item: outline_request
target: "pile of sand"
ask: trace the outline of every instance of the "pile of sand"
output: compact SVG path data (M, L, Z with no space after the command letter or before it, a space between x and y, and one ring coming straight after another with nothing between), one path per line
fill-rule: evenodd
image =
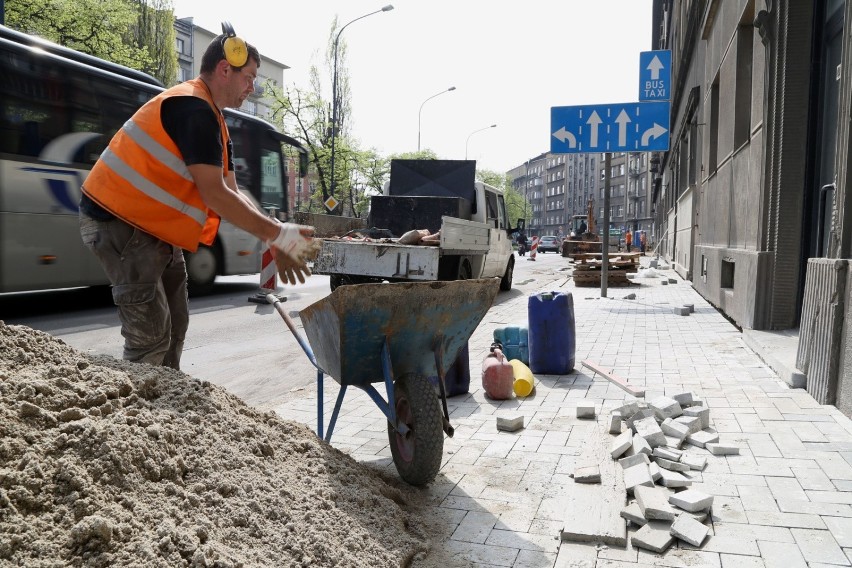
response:
M405 566L426 550L426 530L409 504L417 494L318 440L306 426L254 410L220 388L173 370L84 355L49 335L23 326L7 326L0 320L0 565L45 566L235 567L240 566L345 566L358 567Z

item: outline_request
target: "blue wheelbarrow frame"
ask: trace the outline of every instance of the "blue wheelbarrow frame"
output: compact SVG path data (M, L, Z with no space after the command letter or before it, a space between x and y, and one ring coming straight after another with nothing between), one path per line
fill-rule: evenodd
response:
M325 298L299 311L306 338L301 335L277 298L270 294L267 299L277 310L317 371L318 398L317 419L317 436L330 442L347 388L352 385L366 392L398 433L404 436L409 428L396 417L394 380L410 373L422 377L437 377L443 415L442 430L452 437L453 429L449 422L444 379L446 373L493 303L499 288L499 278L447 282L440 281L349 285L341 286ZM323 427L323 391L324 375L330 375L339 383L340 388L326 433ZM384 382L387 395L386 400L372 384Z

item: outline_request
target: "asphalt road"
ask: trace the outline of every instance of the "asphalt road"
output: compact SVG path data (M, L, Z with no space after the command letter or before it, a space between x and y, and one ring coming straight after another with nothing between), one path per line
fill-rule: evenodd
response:
M247 300L258 292L259 276L218 277L213 294L190 299L190 324L181 365L183 372L224 387L253 406L263 409L272 409L316 380L316 371L280 316L271 305L251 303ZM117 315L108 288L85 288L29 294L0 294L0 318L8 324L19 324L47 332L81 351L121 357L123 340ZM538 254L536 263L517 256L513 291L498 294L495 305L518 294L529 294L545 282L552 282L555 276L567 274L568 260L556 254ZM299 327L298 311L330 294L328 277L314 274L303 286L279 288L278 295L287 298L283 305Z

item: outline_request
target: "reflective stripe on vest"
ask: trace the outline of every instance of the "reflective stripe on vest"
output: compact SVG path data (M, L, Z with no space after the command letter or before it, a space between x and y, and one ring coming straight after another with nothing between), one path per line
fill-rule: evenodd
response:
M229 137L223 115L218 111L206 86L200 79L194 79L167 90L145 104L129 119L112 139L85 181L84 192L103 207L130 224L168 243L195 252L199 243L212 244L219 224L219 217L206 206L188 168L184 162L177 147L162 125L160 115L162 102L172 96L194 96L207 102L218 118L223 154L223 178L227 172L227 148Z

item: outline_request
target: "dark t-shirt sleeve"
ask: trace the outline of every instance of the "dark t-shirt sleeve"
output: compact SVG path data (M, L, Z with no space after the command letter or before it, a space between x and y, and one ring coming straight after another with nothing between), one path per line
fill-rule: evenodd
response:
M177 146L187 165L202 164L222 166L222 147L218 119L208 103L196 97L186 96L176 96L166 99L162 104L161 117L164 128ZM228 148L229 171L233 171L232 145L229 139Z

